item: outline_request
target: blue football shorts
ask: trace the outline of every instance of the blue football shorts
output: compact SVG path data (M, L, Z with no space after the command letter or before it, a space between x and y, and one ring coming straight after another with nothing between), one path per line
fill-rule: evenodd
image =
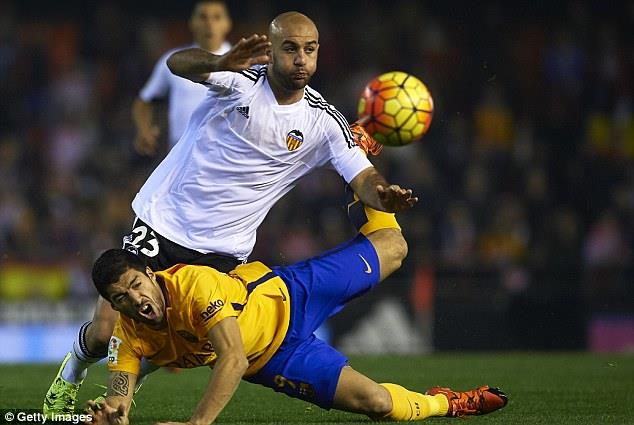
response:
M293 397L305 400L326 409L331 409L336 388L342 368L347 365L347 358L335 349L314 335L315 330L329 317L342 309L347 302L362 295L374 287L379 280L380 273L378 255L370 242L363 234L317 257L285 267L277 267L272 270L286 282L290 296L291 314L288 332L278 351L264 367L254 375L246 380L260 384Z

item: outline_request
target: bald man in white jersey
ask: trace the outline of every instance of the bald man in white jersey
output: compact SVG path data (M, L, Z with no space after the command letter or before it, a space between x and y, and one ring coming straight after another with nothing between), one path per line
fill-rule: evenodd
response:
M255 243L257 229L274 203L292 189L301 177L320 167L333 167L350 186L363 204L377 214L394 213L412 207L418 200L411 191L387 183L357 145L344 117L307 84L316 70L319 45L317 28L309 18L297 12L287 12L275 18L269 27L269 37L256 35L240 40L226 55L218 56L197 47L174 53L167 62L171 72L208 87L207 97L194 112L185 133L139 191L131 206L137 216L131 234L124 238L124 247L140 255L152 270L161 270L178 263L210 265L225 273L247 259ZM106 356L106 348L118 315L106 300L100 298L92 321L83 325L71 351L65 358L45 400L44 413L64 413L73 408L88 366Z
M168 149L172 148L183 134L193 112L206 96L207 92L205 87L171 73L167 66L167 59L175 52L185 47L181 47L167 52L159 58L149 78L132 105L132 117L136 128L135 147L139 153L146 155L156 154L160 129L154 122L154 102L168 99ZM189 27L193 36L194 44L186 47L198 47L220 56L225 53L232 47L225 39L231 28L232 24L226 4L223 0L201 0L196 2L189 20Z

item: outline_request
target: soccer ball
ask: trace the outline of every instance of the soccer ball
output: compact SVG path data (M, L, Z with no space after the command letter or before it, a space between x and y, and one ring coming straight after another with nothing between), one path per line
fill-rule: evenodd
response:
M367 84L359 100L358 107L358 115L368 133L381 144L392 146L399 146L408 144L421 138L428 130L431 123L433 112L433 101L430 93L424 83L414 76L400 71L394 71L380 75Z

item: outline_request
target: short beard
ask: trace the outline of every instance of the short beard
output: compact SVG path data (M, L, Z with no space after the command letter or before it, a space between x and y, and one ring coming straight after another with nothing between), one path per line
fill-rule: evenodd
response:
M272 65L272 71L275 78L279 85L284 89L290 91L295 91L303 89L309 82L313 75L309 75L305 80L299 81L295 80L291 77L285 74L278 69L274 62Z

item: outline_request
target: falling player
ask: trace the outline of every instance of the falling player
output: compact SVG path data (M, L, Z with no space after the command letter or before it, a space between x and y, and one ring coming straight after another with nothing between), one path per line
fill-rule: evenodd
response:
M398 268L407 253L407 245L393 215L371 210L357 237L320 256L290 266L269 268L260 262L242 264L227 275L211 268L180 264L154 274L135 254L122 249L108 250L97 260L93 269L93 280L98 291L121 314L110 341L108 360L110 375L106 399L102 403L88 402L95 424L126 424L142 357L148 357L156 366L175 366L183 368L210 366L214 369L208 385L187 424L212 424L235 393L241 378L323 407L364 414L376 420L412 421L435 416L460 416L485 414L506 406L507 397L500 389L484 386L463 393L436 386L422 394L392 383L379 384L351 368L343 355L329 345L315 337L314 332L324 320L341 309L349 301L364 294Z

